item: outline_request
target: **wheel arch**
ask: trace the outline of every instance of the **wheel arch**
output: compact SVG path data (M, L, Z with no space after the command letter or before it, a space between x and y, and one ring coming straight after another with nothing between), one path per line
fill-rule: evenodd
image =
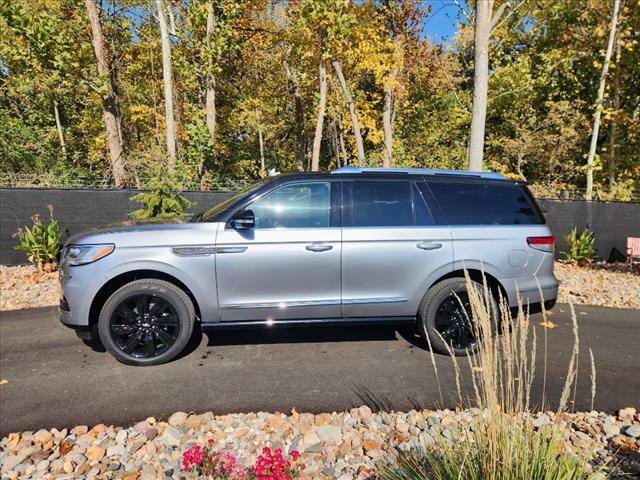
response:
M179 279L167 273L151 269L138 269L119 274L112 278L103 285L93 297L89 311L89 325L93 326L97 324L101 310L108 298L117 290L123 286L135 280L148 279L157 279L166 281L181 289L188 295L192 302L195 310L197 323L202 318L199 305L193 292Z
M485 278L491 292L498 303L500 302L500 295L508 302L509 302L508 292L504 286L494 275L482 270L471 268L466 269L458 269L450 272L440 277L430 285L427 291L442 281L452 278L465 278L465 272L467 272L470 279L484 285L484 280Z

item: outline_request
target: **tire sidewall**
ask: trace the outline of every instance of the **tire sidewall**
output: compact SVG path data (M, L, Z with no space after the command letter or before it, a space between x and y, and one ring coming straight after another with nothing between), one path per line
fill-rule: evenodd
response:
M103 305L98 322L98 332L104 347L119 361L126 364L135 366L156 365L168 362L180 354L188 342L193 331L194 321L193 307L189 298L178 288L167 282L155 280L138 280L125 285L112 294ZM169 302L176 312L179 318L179 332L175 342L168 350L160 355L150 358L138 358L124 352L119 348L111 337L110 326L110 319L116 307L124 300L138 294L145 294L156 295Z

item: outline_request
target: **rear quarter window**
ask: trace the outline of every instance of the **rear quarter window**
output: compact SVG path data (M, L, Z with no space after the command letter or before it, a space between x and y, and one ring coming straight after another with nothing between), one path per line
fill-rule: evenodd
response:
M429 182L429 187L441 208L448 224L453 225L528 225L545 223L541 213L527 189L523 186L509 183L498 183L488 182L484 183L466 182L435 182Z

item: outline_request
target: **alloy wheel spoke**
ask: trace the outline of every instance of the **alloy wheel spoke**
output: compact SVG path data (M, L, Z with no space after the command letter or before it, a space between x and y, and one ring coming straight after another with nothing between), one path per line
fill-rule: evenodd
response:
M154 321L155 325L160 326L177 326L178 324L178 318L174 315L165 315L160 317L156 317Z
M142 315L147 312L148 306L147 297L144 295L140 295L136 297L136 308L138 315Z
M129 338L122 348L123 352L129 353L133 352L138 345L140 341L142 336L142 333L139 329L136 333Z
M120 317L128 321L129 323L133 323L137 322L137 315L128 307L123 304L118 308L117 312Z
M157 337L164 345L168 347L172 345L176 338L164 330L162 329L156 329L155 333Z
M144 349L146 356L151 357L155 356L156 352L155 340L154 337L153 333L149 332L147 332L144 337Z
M156 297L154 297L154 301L153 306L149 309L149 313L148 311L150 317L159 315L163 313L169 305L167 302L160 298Z
M127 335L135 331L138 328L134 325L126 324L112 324L111 327L112 331L118 335Z
M441 335L444 339L449 339L456 333L456 329L457 330L455 325L451 326L442 332Z

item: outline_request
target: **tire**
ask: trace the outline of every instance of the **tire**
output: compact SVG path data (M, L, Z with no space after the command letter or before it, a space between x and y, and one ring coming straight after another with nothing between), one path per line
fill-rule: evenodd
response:
M170 361L179 355L184 349L192 335L195 322L195 311L192 301L184 291L175 285L166 281L155 279L140 279L129 283L120 288L109 297L103 306L98 321L98 330L101 342L108 351L121 363L137 366L159 365Z
M466 315L459 301L465 302L467 291L467 281L463 278L451 278L438 283L430 288L425 295L421 303L418 314L421 333L430 343L435 352L460 356L475 352L479 346L472 327L469 323L471 316L471 310L467 303L465 309ZM495 316L499 310L495 298L491 295L491 308ZM482 292L483 286L479 282L471 281L475 288ZM446 335L455 327L455 332L450 336ZM458 309L458 312L450 313L450 309ZM448 314L451 325L446 323ZM492 325L495 323L492 318Z

